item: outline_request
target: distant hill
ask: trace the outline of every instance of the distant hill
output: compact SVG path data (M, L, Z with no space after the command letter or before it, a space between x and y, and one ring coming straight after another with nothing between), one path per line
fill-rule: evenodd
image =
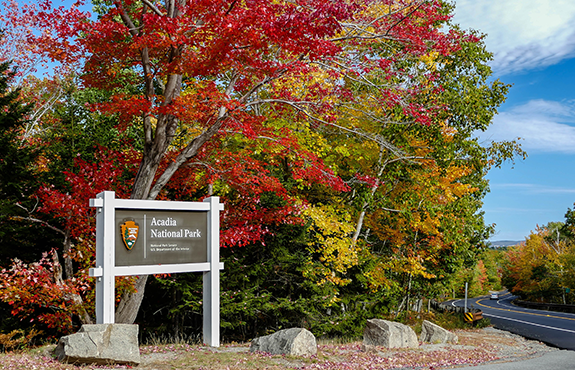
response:
M494 248L498 248L505 247L514 246L522 242L523 242L523 240L517 241L505 240L501 240L499 241L491 241L490 243L490 247Z

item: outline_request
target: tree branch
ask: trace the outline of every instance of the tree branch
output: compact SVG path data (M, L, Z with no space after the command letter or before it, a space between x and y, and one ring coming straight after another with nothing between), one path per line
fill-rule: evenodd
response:
M66 232L62 230L51 225L45 221L33 217L27 216L29 217L15 216L10 217L13 219L27 221L38 223L39 223L65 236L66 236Z
M167 15L163 13L149 1L147 0L142 0L143 3L147 6L155 13L160 16L164 16Z

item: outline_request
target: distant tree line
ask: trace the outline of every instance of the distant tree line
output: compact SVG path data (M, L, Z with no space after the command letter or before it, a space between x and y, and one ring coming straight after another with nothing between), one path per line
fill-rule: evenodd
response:
M508 249L503 260L502 284L506 286L510 291L524 300L545 303L575 304L575 299L573 290L575 286L575 211L569 208L565 215L565 220L561 222L550 222L543 226L539 226L525 238L524 242Z

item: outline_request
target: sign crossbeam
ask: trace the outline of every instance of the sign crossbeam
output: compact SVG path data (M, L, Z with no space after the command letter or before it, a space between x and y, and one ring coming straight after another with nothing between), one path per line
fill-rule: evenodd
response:
M192 264L164 265L134 266L116 266L113 270L115 276L131 276L155 274L183 273L188 272L202 272L209 271L211 267L210 263L196 263ZM89 277L103 277L103 268L89 268ZM220 262L218 266L220 271L224 269L224 263Z
M90 206L98 209L96 220L96 267L89 269L89 276L96 278L96 318L98 324L114 323L115 309L115 276L159 274L190 272L203 272L203 329L204 343L218 348L220 344L220 271L225 266L219 261L220 227L220 212L225 208L219 201L219 197L210 197L201 202L182 202L116 199L114 192L106 191L98 194L96 199L90 199Z

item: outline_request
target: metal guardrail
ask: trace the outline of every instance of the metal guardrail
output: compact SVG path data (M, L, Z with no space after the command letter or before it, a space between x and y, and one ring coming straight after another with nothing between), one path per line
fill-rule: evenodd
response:
M448 312L462 315L463 319L467 322L473 324L475 327L479 321L483 319L483 312L480 310L472 307L468 307L468 312L465 312L465 307L460 307L454 306L450 303L440 302L434 301L436 300L431 300L430 305L432 307L436 310L442 312Z
M575 305L559 304L547 303L543 303L524 301L516 299L512 303L516 305L521 307L542 310L560 312L571 313L575 313Z
M465 313L465 308L463 307L457 307L445 302L439 302L435 300L431 300L430 306L434 309L438 311L445 312L461 313L461 314ZM478 309L473 307L468 307L468 312L477 313L482 311Z

